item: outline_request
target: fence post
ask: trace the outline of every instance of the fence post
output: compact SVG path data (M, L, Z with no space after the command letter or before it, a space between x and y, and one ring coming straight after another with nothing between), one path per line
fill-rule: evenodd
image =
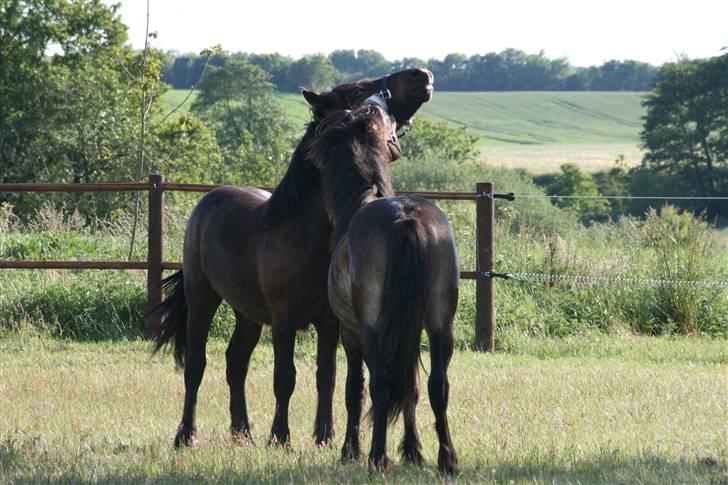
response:
M494 297L494 279L485 275L485 272L494 270L494 224L495 200L493 196L495 189L493 183L477 183L476 191L479 195L476 201L476 231L477 257L476 261L477 267L476 274L476 348L481 351L494 351L494 332L496 315Z
M148 260L147 279L148 303L147 310L150 311L162 302L163 292L160 284L163 272L163 260L164 256L163 239L164 210L163 175L154 174L149 176L149 183L151 187L149 191L148 236ZM155 315L147 318L147 335L155 335L161 324L161 319Z

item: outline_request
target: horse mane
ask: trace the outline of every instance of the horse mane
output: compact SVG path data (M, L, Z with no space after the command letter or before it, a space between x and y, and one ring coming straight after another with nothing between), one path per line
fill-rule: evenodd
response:
M267 202L266 219L273 223L289 219L299 214L304 207L308 197L320 187L320 176L315 166L306 159L305 148L307 141L316 135L318 121L313 121L308 125L305 133L293 154L289 165L285 174Z
M389 122L379 107L367 104L353 110L335 113L323 119L315 137L307 145L306 155L321 172L324 204L334 223L333 242L337 242L347 231L349 222L358 209L370 199L390 196L394 195L388 171L388 167L392 157L388 144L391 134Z

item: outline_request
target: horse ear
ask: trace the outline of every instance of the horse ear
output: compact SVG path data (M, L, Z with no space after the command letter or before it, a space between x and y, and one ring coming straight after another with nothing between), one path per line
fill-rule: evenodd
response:
M312 91L307 90L302 88L302 94L306 100L311 106L315 108L319 106L323 103L322 96Z

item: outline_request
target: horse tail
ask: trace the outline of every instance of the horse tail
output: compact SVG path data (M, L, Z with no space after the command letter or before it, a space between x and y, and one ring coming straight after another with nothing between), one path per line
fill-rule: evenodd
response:
M158 315L162 317L162 321L158 331L154 338L154 346L153 353L157 353L163 347L174 341L174 358L178 367L184 368L184 357L187 340L187 319L188 309L184 291L183 271L181 270L162 280L161 285L168 296L156 307L150 311L148 315Z
M389 423L394 421L408 404L415 405L418 398L418 365L420 361L420 343L426 304L426 291L429 285L430 271L428 266L423 228L416 218L406 218L397 222L389 235L386 248L387 260L382 295L382 305L376 327L378 347L389 379L390 399L387 414Z

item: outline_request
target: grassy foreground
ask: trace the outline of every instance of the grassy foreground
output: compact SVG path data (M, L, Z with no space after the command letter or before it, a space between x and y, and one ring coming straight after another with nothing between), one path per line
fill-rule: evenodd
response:
M333 449L314 450L310 437L313 421L315 388L313 339L302 335L297 350L298 381L291 408L292 453L264 447L273 412L272 349L264 343L255 352L247 386L257 447L241 447L228 440L227 387L224 376L224 341L213 340L208 349L208 367L200 394L198 420L202 438L199 448L174 452L170 446L182 407L183 379L173 371L170 356L150 358L145 342L81 343L18 335L0 340L0 482L35 481L151 481L348 482L442 482L436 470L436 439L426 394L422 396L418 416L427 465L422 469L400 465L387 476L369 474L363 464L342 466L337 461L342 438L338 435ZM513 354L484 355L465 351L456 353L451 367L451 426L462 469L458 482L539 482L716 483L728 480L727 410L726 404L728 351L723 339L579 337L532 342ZM339 352L339 370L335 403L335 423L340 435L344 422L343 383L343 352ZM390 433L390 450L395 450L402 433L400 423ZM369 429L363 432L363 446L369 447Z

